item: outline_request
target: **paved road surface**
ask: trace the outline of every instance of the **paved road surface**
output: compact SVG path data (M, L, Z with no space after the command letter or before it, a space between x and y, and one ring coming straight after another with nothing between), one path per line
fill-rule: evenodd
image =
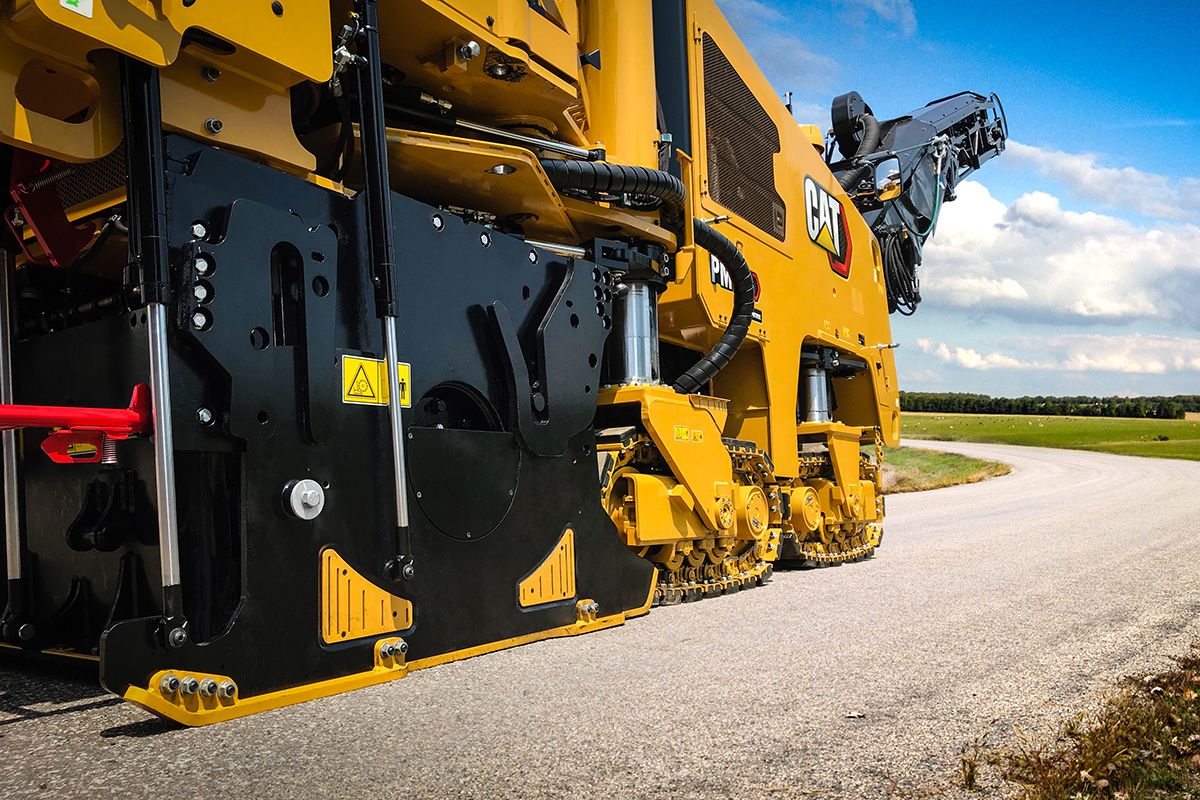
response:
M945 448L1007 461L1015 472L987 483L890 498L885 546L872 561L838 568L778 574L765 588L695 604L663 609L614 631L538 644L417 673L402 681L206 729L178 730L103 695L81 680L0 669L0 787L7 797L621 797L923 797L953 795L960 747L984 735L990 745L1011 740L1013 724L1037 732L1090 705L1121 676L1157 667L1200 637L1200 532L1194 508L1200 463L1000 446L946 444Z

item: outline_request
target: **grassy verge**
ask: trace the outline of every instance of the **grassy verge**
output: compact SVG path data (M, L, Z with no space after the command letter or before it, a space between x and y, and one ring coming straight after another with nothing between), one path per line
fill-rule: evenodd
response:
M1013 444L1091 450L1132 455L1200 460L1200 420L1165 420L1038 416L951 414L907 412L902 417L902 435L909 438Z
M884 487L887 494L925 490L981 481L994 476L1007 474L1012 470L1008 465L955 454L922 449L901 447L897 448L885 448L884 460L885 468Z
M1181 659L1173 670L1139 680L1130 679L1096 714L1073 721L1066 726L1057 740L1047 746L1026 742L987 758L1005 778L1018 784L1028 800L1072 800L1076 798L1111 798L1122 800L1158 800L1162 798L1200 798L1200 649ZM969 772L973 778L972 756L964 755L963 777L966 784Z

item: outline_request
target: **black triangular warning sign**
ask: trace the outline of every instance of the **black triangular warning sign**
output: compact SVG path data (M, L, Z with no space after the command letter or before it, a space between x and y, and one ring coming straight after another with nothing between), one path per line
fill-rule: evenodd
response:
M375 391L366 373L363 365L360 363L347 393L347 397L354 397L363 399L376 400L376 396Z

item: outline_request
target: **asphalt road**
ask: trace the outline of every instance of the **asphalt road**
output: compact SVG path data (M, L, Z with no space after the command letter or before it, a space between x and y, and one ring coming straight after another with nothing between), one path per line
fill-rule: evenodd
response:
M961 747L978 740L997 747L1013 741L1015 725L1034 736L1094 704L1120 677L1160 667L1200 638L1200 530L1194 510L1200 463L1001 446L946 444L944 448L1009 462L1015 472L986 483L889 498L885 545L873 560L839 568L779 573L769 585L736 595L656 611L619 629L529 646L412 674L402 681L202 729L177 729L104 695L85 679L0 669L0 788L7 797L712 797L953 797Z

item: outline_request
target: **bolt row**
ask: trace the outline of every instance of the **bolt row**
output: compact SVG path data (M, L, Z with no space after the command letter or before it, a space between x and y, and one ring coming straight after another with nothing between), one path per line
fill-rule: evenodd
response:
M408 644L404 640L400 640L394 643L390 642L385 642L380 645L380 656L385 659L402 656L408 652Z
M212 678L199 679L190 675L180 678L173 674L167 673L161 680L159 686L161 693L169 697L178 694L184 696L192 696L198 694L205 697L211 697L218 694L221 698L232 699L236 694L236 686L231 680L224 680L219 683Z

